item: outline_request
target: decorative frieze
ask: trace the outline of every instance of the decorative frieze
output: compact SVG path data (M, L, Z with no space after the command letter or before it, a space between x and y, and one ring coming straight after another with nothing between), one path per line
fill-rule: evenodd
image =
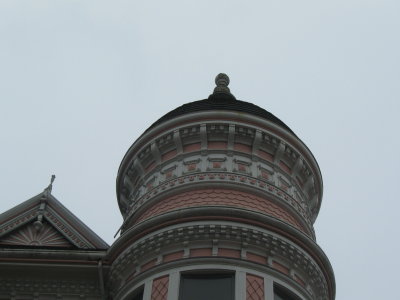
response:
M225 257L238 260L237 265L239 261L252 262L278 272L304 287L310 286L312 294L318 295L317 299L327 299L328 289L324 274L314 259L301 248L288 240L274 233L258 228L237 223L225 222L198 222L196 223L186 223L161 229L133 242L128 248L115 259L111 267L109 277L111 288L115 291L120 285L122 278L118 279L121 274L127 274L126 270L138 267L139 272L135 272L135 277L150 268L141 266L147 266L150 262L160 260L151 267L159 267L166 263L187 259L187 264L191 264L190 259L201 258Z
M89 249L94 248L94 245L93 245L75 230L60 217L53 209L49 208L47 212L45 214L46 218L49 222L50 223L61 231L67 240L68 239L73 244L79 248L85 249Z
M144 195L149 188L142 188L151 177L161 178L157 182L163 182L190 172L225 171L248 175L260 179L265 180L279 188L300 202L304 206L309 206L306 211L315 214L320 192L313 174L302 156L288 143L277 137L258 128L242 125L223 123L210 123L206 122L174 130L154 139L148 146L144 146L126 173L123 186L120 190L123 198L129 201L131 205ZM120 203L125 210L124 217L131 213L125 203ZM313 221L316 216L308 216L309 220ZM171 161L177 168L171 170ZM147 153L153 158L150 162ZM206 164L202 157L206 156ZM198 163L187 164L199 160Z
M192 175L189 174L172 179L167 181L163 180L158 186L149 185L148 190L142 189L143 195L137 195L136 201L130 203L130 212L126 217L126 219L130 219L141 206L150 201L154 197L161 193L171 190L179 186L183 187L195 183L216 183L218 182L225 185L236 184L238 183L258 190L268 196L268 198L274 198L281 199L282 202L291 207L302 217L308 226L308 230L314 235L311 221L309 215L302 202L292 196L297 189L291 188L283 189L279 187L280 183L274 183L273 178L265 180L264 178L256 178L243 174L239 174L223 172L206 172L204 173L196 173ZM180 168L168 169L171 176L175 176L173 172ZM154 177L152 177L150 183L155 184L156 182ZM165 178L166 175L165 170L162 176L158 176L158 178Z
M14 230L14 229L30 222L37 217L37 212L38 208L36 206L19 215L2 224L0 224L0 237L5 235Z
M49 297L47 299L76 299L86 299L88 300L101 299L101 293L97 281L73 280L62 280L38 278L0 278L0 297L8 297L3 299L41 299L44 297Z
M272 183L279 187L280 182L274 182L272 178L274 174L279 174L279 177L284 179L287 185L293 185L298 194L306 200L307 196L303 194L302 189L298 186L296 182L292 180L290 176L277 170L275 166L268 162L263 161L257 162L251 162L251 159L242 155L235 155L232 160L226 155L221 153L219 154L213 154L211 151L206 158L206 161L211 163L203 164L199 163L204 160L200 155L195 154L186 154L182 160L168 161L161 169L161 174L165 174L169 170L175 167L176 171L172 173L177 177L188 171L187 165L191 163L197 163L196 168L197 172L205 172L213 170L218 171L225 171L244 174L243 173L256 178L268 179L270 177ZM147 178L160 176L157 170L153 170L144 177L144 181L147 182ZM142 195L135 193L135 197L130 197L132 202ZM137 186L132 188L135 192L141 186ZM127 182L128 187L131 188L131 183ZM161 176L166 180L165 176Z

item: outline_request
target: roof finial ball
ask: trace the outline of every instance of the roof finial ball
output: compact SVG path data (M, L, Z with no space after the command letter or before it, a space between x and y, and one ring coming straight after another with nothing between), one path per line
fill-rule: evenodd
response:
M234 98L232 94L231 95L230 90L228 87L230 80L228 76L225 73L221 73L217 75L215 79L216 86L214 89L213 95L220 94L226 94Z
M229 77L224 73L220 73L216 76L215 81L216 85L219 86L223 86L227 87L229 85L230 81Z

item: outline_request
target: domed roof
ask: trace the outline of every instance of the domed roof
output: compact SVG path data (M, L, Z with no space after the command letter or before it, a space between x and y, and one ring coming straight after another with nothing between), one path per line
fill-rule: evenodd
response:
M218 86L214 89L214 93L210 95L207 99L190 102L178 107L164 115L150 126L146 131L164 122L186 114L194 113L204 111L216 111L220 110L225 111L234 111L254 115L267 120L287 130L294 135L294 132L282 121L271 113L260 107L251 103L239 100L237 100L230 92L228 87L229 81L229 77L225 74L222 73L217 76L215 81Z

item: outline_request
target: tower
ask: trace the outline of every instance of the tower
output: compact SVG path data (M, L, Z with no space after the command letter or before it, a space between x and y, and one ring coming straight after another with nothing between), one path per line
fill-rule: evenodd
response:
M117 198L124 220L119 238L108 251L106 258L110 265L107 278L110 297L114 299L189 300L205 299L212 300L335 299L335 280L329 260L315 242L313 224L316 219L321 205L323 184L320 169L312 153L290 128L272 114L253 104L238 100L230 93L228 75L218 74L214 91L207 99L184 104L163 116L146 130L132 145L121 162L117 178Z

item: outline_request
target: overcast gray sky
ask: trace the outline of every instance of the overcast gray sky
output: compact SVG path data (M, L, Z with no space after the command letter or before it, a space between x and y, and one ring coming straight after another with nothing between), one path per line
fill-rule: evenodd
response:
M0 0L0 188L2 195L0 211L4 211L39 193L48 185L52 173L57 175L52 193L69 209L110 244L122 220L118 209L115 192L115 181L119 165L127 149L150 124L167 112L184 103L205 98L213 91L215 74L225 71L231 78L230 90L237 98L257 104L279 117L307 144L320 164L324 180L324 197L319 217L315 225L318 243L329 257L336 275L338 300L371 299L393 299L398 296L399 267L399 202L397 188L399 184L400 42L400 0L358 0L304 1L300 0L226 1L82 1L13 1Z

